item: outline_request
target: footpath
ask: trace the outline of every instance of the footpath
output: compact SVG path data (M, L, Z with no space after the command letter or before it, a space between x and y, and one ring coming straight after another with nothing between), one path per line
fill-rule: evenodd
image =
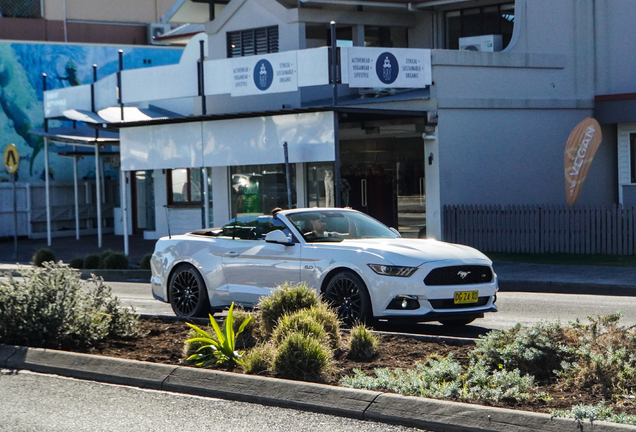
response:
M544 414L361 390L349 389L325 385L178 366L167 365L45 349L0 345L0 368L21 369L101 382L270 405L361 419L415 427L431 431L473 432L571 432L583 430L618 432L636 431L636 427L596 421L592 424L587 420L581 423ZM493 267L498 275L501 291L541 292L552 293L626 296L636 296L636 269L594 266L567 266L496 262ZM82 241L54 239L53 249L57 259L67 262L73 257L100 251L86 239ZM0 242L0 274L17 271L16 261L28 266L31 256L42 244L34 242L19 256L19 260L13 261L13 243ZM124 280L147 281L151 273L141 270L131 270L112 273L102 271L101 275L107 280ZM131 246L130 260L133 265L154 247L154 242L137 239ZM105 248L121 252L113 240L106 239Z

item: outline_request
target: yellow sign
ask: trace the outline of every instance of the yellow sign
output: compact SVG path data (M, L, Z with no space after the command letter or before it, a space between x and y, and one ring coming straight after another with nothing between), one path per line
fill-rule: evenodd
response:
M567 204L571 206L575 204L581 191L582 186L595 154L602 140L601 128L598 122L592 118L587 118L577 125L570 135L566 145L564 159L566 198Z
M5 169L8 174L12 174L16 172L18 168L19 164L19 156L17 148L14 144L10 144L5 147L4 154L4 159L3 157Z

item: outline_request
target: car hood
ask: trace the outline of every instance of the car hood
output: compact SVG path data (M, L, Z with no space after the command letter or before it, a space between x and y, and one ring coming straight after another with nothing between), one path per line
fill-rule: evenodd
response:
M480 251L468 246L433 240L397 238L395 239L372 239L344 240L339 246L366 252L395 265L399 265L417 267L427 262L451 260L449 261L479 263L489 265L493 263Z

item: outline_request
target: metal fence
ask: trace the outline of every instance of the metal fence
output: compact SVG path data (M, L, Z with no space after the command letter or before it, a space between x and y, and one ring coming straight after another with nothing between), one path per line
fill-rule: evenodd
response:
M0 17L21 18L42 18L42 0L0 0Z
M497 206L444 206L443 236L445 241L469 245L486 252L527 253L558 253L632 255L636 253L636 211L635 207L612 206L608 207L594 206L583 206L523 205Z
M43 238L47 236L46 194L44 182L31 184L19 182L16 185L16 204L18 228L17 236L27 236L31 238ZM50 202L51 226L54 236L75 235L75 220L74 187L73 182L63 181L52 181L50 185ZM95 180L84 180L78 184L79 199L78 208L81 234L92 234L97 231L97 214ZM0 183L0 238L11 237L15 234L14 223L14 198L13 185L9 183ZM108 180L103 184L102 195L102 225L104 232L112 232L114 228L114 207L119 204L118 183L113 180Z

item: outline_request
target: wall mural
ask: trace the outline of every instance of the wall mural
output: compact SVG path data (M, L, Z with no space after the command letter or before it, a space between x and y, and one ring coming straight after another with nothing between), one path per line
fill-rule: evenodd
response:
M93 64L97 65L98 80L118 71L118 50L123 49L124 69L158 66L178 63L182 49L151 47L132 47L12 43L0 43L0 150L10 143L14 143L18 149L21 161L18 173L18 182L35 182L44 180L43 138L30 134L30 130L43 127L43 92L42 73L47 73L47 90L52 89L93 83ZM54 180L73 180L72 158L61 157L50 151L50 174ZM78 163L79 178L95 178L94 158L86 158ZM2 168L0 172L0 182L9 181L9 177ZM118 174L107 168L104 173L108 177L114 177ZM50 120L49 127L61 126L63 122Z

